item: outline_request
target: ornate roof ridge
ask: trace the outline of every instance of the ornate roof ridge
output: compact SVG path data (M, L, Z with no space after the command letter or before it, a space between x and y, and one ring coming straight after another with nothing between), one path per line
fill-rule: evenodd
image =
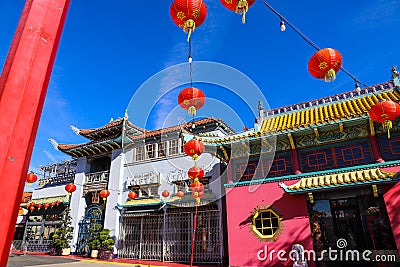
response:
M395 87L394 81L389 81L384 83L376 85L363 88L360 90L354 90L321 98L290 105L282 107L266 110L263 111L266 116L273 116L280 115L284 114L288 112L298 111L306 109L318 107L325 104L329 104L353 98L355 97L367 95L373 93L380 92L385 90L389 90Z
M130 136L131 141L150 137L158 136L157 135L171 132L187 128L191 128L193 124L193 122L188 122L180 125L176 125L164 128L153 130L146 130L143 135ZM222 124L231 131L234 132L234 130L221 119L218 119L211 117L207 118L206 118L195 121L195 126L200 126L206 124L215 122L216 123L220 123Z
M95 128L83 129L79 129L75 127L78 131L78 134L82 136L86 136L96 132L99 132L103 130L122 125L124 118L118 118L118 119L111 121L105 125L100 127ZM74 130L75 132L77 131L75 130Z

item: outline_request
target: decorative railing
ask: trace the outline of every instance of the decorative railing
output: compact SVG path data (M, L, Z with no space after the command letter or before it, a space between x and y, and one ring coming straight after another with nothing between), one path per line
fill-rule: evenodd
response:
M85 184L104 183L105 181L107 184L109 177L109 171L105 171L101 172L98 172L86 174L86 177Z
M83 190L83 194L85 197L87 193L92 192L98 192L102 190L107 188L108 184L109 176L109 171L105 171L101 172L98 172L86 174L85 185L84 183Z
M53 177L49 177L43 178L38 181L38 188L42 188L48 185L56 185L61 184L72 183L74 182L75 174L74 172L70 172L72 173L68 173L60 174L58 175Z

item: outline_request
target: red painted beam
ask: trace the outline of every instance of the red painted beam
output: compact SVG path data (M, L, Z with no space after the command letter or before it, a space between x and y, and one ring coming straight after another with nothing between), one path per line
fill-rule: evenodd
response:
M58 46L68 9L70 0L27 0L24 8L0 79L0 177L1 181L0 192L1 213L0 228L0 267L6 267L10 248L14 233L17 215L22 196L27 172L48 85Z

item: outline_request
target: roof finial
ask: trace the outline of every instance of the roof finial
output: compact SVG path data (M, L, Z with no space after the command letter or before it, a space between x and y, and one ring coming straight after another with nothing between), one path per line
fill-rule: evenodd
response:
M259 111L263 110L263 105L261 101L262 100L258 100L258 109Z
M124 118L126 121L129 117L127 108L125 111Z
M72 125L69 127L74 131L76 135L80 135L80 130L76 127Z
M51 138L47 140L53 145L54 149L59 150L58 147L59 144L53 139Z
M399 72L397 70L397 66L393 66L391 70L392 72L392 77L393 79L398 78L399 78Z

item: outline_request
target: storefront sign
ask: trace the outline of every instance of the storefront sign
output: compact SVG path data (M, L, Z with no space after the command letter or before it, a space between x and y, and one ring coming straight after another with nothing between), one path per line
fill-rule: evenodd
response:
M133 175L130 179L129 177L127 181L127 186L137 186L153 184L159 184L160 182L160 174L157 172L149 172L147 173L137 174Z

